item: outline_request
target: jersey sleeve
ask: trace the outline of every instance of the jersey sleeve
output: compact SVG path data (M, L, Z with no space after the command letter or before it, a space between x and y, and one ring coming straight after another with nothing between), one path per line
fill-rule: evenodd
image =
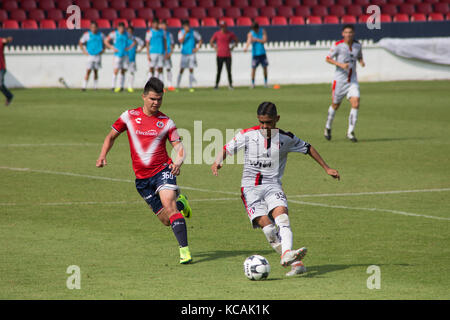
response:
M363 59L362 48L361 46L360 49L358 53L357 60L359 60Z
M170 119L168 122L168 140L171 142L181 141L181 138L178 133L175 123Z
M108 36L109 39L115 40L116 36L115 31L113 31L109 33Z
M89 39L89 34L90 33L87 32L83 33L82 37L81 37L79 42L83 44L85 44Z
M125 111L113 124L112 127L116 132L121 133L127 130L127 125L125 121L123 120L124 116L124 114L128 112L129 111Z
M146 32L145 39L146 42L150 42L151 38L151 31L149 30Z
M327 56L327 58L330 58L335 59L335 56L336 58L338 52L337 45L335 44L333 44Z
M178 33L178 36L177 37L179 42L180 42L184 34L184 30L180 30Z
M245 135L240 132L237 135L224 146L224 150L226 151L228 155L233 155L236 153L245 146Z
M289 146L288 152L297 152L301 153L306 154L308 153L310 148L310 144L297 137L294 135Z
M195 40L198 41L202 40L202 38L199 32L195 31L193 32Z

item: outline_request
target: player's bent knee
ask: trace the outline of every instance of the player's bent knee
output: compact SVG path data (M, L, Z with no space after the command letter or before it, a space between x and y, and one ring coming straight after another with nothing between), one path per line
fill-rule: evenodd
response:
M276 218L275 216L275 221L277 225L281 227L285 226L288 227L290 226L290 222L289 217L287 213L284 213L280 215L279 214Z

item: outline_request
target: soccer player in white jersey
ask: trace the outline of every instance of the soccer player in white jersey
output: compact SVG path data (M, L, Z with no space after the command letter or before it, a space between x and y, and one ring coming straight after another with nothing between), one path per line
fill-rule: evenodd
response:
M241 184L241 196L249 218L254 228L261 228L272 248L281 255L281 265L286 266L292 265L292 270L285 275L290 276L303 273L307 270L301 261L306 253L307 249L303 248L296 250L292 250L293 242L293 236L289 221L287 199L282 187L281 182L287 160L288 153L293 152L308 154L323 167L326 173L334 178L340 179L338 171L329 167L315 149L308 143L300 139L293 134L277 128L276 125L280 118L275 105L270 102L263 102L258 106L257 115L259 125L241 131L230 141L224 147L222 152L211 167L213 174L217 176L226 156L235 154L239 150L244 148L244 166Z
M112 125L112 129L106 137L100 154L96 163L96 167L103 167L107 164L106 157L113 145L115 140L122 132L127 131L133 167L136 177L136 189L162 223L167 226L171 226L180 248L180 264L189 264L192 260L188 244L186 223L184 217L189 218L191 210L185 196L179 194L179 188L176 182L176 178L180 173L180 168L184 160L185 152L174 121L160 111L164 92L164 84L159 79L152 77L146 84L142 95L143 106L123 112L116 122ZM166 148L167 140L176 151L176 159L172 160L168 155Z
M104 43L104 33L99 32L97 22L91 22L90 27L90 31L85 32L81 38L79 42L79 46L85 55L89 56L88 57L86 69L86 73L84 79L82 89L84 92L87 88L87 84L92 70L94 74L93 86L96 91L98 84L98 71L101 67L101 56L104 52L105 48Z
M358 142L354 132L357 120L360 101L360 94L356 71L357 60L363 68L365 65L362 54L362 48L360 43L354 40L355 33L353 25L345 25L342 30L343 39L333 44L329 53L326 58L326 62L336 66L334 77L332 84L332 103L329 107L327 120L324 132L324 135L327 140L331 140L331 134L332 124L336 113L345 95L351 104L351 110L349 116L349 124L346 137L353 142Z
M189 85L190 93L194 91L193 87L193 83L195 82L194 72L194 68L197 66L196 53L200 48L202 44L202 40L201 36L197 31L190 28L189 20L184 20L182 23L182 29L178 33L178 40L181 45L181 54L180 69L179 74L177 80L177 87L179 89L184 69L189 69Z

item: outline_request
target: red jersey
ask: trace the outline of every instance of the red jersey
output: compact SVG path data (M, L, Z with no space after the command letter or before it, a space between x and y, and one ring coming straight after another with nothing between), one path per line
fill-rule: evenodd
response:
M175 123L167 116L160 112L153 116L148 116L143 112L142 107L125 111L112 126L113 129L120 133L126 130L129 142L133 168L137 179L142 179L152 177L173 162L166 151L166 139L172 142L180 140Z
M3 40L5 39L0 37L0 70L2 70L6 69L6 66L4 54L4 45Z
M213 41L216 41L217 49L217 57L231 57L230 44L231 41L239 42L236 36L233 32L229 31L225 32L225 33L220 30L220 31L215 32L212 37Z

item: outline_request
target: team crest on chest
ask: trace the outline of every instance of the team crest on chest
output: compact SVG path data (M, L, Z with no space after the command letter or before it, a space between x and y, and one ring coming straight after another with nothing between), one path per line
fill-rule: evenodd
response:
M164 122L160 121L159 120L156 124L157 127L159 128L163 128L164 126Z

